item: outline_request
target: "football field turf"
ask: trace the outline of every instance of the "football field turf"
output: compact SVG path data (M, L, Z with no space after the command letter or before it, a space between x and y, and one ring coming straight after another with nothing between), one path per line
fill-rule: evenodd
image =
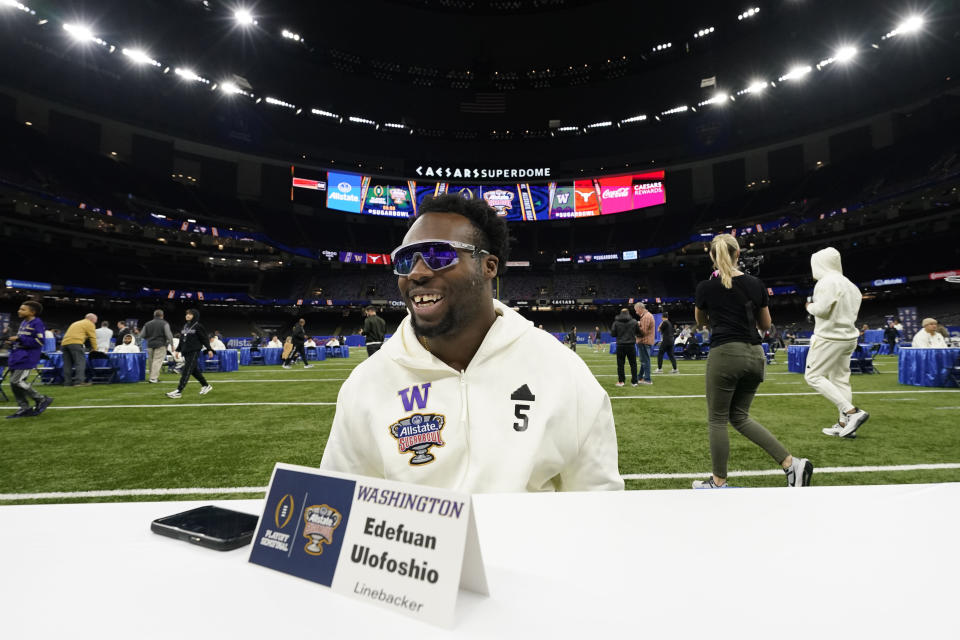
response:
M319 361L313 368L243 367L237 372L208 374L214 391L201 397L195 380L188 385L182 399L166 399L164 392L173 390L178 376L163 373L160 384L117 384L78 388L36 385L39 390L55 397L55 404L39 418L0 420L0 503L260 498L276 461L318 466L334 413L337 392L352 368L366 357L365 349L353 349L350 358ZM835 408L806 385L801 375L788 373L782 351L753 403L752 416L779 438L791 453L814 461L814 485L960 482L960 391L898 385L895 357L877 357L878 375L852 375L855 402L872 415L853 440L827 437L819 430L835 422ZM615 356L580 347L578 352L611 396L619 443L620 467L628 489L688 488L692 478L706 478L710 469L703 380L706 361L680 361L680 374L654 374L652 386L616 388ZM764 452L730 428L730 485L752 487L785 485L785 478ZM16 405L0 402L2 415L14 412Z

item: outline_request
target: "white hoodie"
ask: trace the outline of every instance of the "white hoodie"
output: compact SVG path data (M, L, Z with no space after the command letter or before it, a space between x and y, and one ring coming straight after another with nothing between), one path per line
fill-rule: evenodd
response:
M517 313L494 300L497 318L465 371L457 372L428 352L416 338L408 316L378 352L356 367L340 390L334 420L321 464L326 469L476 493L487 492L622 490L624 485L618 471L617 442L609 397L580 358L547 333L536 328ZM411 446L428 450L419 455Z
M815 253L811 257L812 276L817 282L814 289L812 302L806 310L815 317L814 335L819 338L834 340L847 340L859 338L859 332L856 326L856 321L862 299L859 288L843 275L840 254L835 248L829 247Z

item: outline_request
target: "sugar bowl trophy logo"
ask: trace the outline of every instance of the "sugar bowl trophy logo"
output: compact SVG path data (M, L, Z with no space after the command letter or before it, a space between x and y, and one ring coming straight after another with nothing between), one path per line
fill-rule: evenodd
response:
M414 414L390 426L390 432L398 441L398 446L401 453L413 452L415 455L409 460L410 464L416 466L432 462L436 457L428 452L432 446L444 446L440 433L445 424L445 416L437 414Z
M390 197L395 205L399 207L406 205L408 197L408 192L406 189L395 187L391 187L388 191Z
M304 548L309 555L321 555L323 552L322 543L330 544L333 540L333 533L340 524L342 519L340 512L324 503L323 505L311 505L305 509L304 516L305 524L303 536L310 541Z
M495 210L498 216L503 217L507 216L512 208L512 204L515 194L509 191L501 189L497 189L483 193L483 197L487 204Z

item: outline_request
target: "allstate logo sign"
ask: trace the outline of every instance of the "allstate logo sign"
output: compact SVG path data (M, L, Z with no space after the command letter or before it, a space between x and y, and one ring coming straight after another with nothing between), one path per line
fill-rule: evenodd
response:
M343 181L343 182L338 183L337 187L340 192L346 194L352 190L352 185L347 182Z

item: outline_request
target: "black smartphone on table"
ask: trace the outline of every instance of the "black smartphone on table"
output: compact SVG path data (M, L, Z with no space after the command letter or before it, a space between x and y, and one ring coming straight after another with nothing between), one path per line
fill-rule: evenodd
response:
M175 538L215 550L226 551L238 548L250 543L255 532L258 520L258 516L209 505L154 520L151 524L151 530L155 533Z

